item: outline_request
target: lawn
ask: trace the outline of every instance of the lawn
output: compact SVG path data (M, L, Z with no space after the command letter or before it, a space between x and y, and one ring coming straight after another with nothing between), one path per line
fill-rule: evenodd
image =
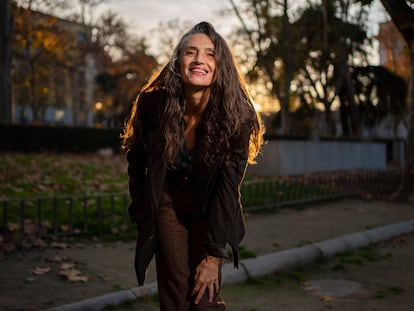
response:
M103 193L124 192L128 190L127 173L127 165L124 155L103 156L95 154L60 154L38 153L29 154L17 153L1 153L0 159L0 199L52 196L71 195L83 195Z
M9 153L1 153L0 158L0 200L4 200L1 206L0 223L12 225L26 232L28 227L33 224L41 224L55 234L71 232L102 232L102 228L107 227L106 231L125 225L128 221L126 209L129 203L127 167L125 156L121 154L106 156L95 154ZM246 208L266 206L279 206L294 202L299 203L310 199L326 197L332 197L337 192L323 186L306 183L299 180L292 181L275 178L264 179L252 178L247 178L241 189L243 203Z

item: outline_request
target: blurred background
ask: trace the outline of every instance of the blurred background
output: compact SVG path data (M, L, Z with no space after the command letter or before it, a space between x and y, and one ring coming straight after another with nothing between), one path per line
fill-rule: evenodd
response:
M204 20L211 21L231 45L246 77L252 94L266 122L267 132L286 135L343 136L380 138L407 137L407 89L410 73L410 58L408 46L379 1L373 1L368 6L353 0L306 1L260 1L254 0L200 1L196 3L185 1L157 1L65 0L54 1L42 0L9 0L2 3L11 2L11 25L7 25L7 19L2 19L2 34L7 28L11 33L10 95L2 94L2 121L15 124L39 124L115 128L120 128L135 96L150 74L167 60L180 35L195 23Z

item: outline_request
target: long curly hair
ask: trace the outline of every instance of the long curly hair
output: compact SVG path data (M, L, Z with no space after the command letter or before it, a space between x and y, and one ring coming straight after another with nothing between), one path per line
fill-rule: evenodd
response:
M164 157L169 166L173 163L177 149L182 138L184 129L183 114L185 109L182 94L183 83L180 73L180 57L184 46L191 36L197 34L205 34L214 42L216 62L216 74L211 89L209 101L205 112L207 115L203 119L207 135L200 143L207 163L214 163L221 154L228 154L231 149L231 140L234 135L239 134L243 127L247 124L251 130L250 139L246 144L246 149L248 153L248 162L251 164L255 163L255 159L260 151L263 140L264 128L260 116L256 111L252 101L246 89L246 84L239 70L232 53L225 40L218 34L209 22L201 22L196 25L183 36L177 45L170 60L155 74L141 90L125 124L124 131L121 136L123 147L127 149L131 149L139 136L139 124L137 124L137 107L141 94L159 89L163 89L167 94L167 100L161 120L161 127L165 140Z

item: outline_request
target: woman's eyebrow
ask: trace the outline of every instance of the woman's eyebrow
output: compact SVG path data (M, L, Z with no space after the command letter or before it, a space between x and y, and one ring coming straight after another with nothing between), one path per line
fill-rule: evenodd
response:
M215 48L213 47L200 48L196 46L185 46L184 49L188 49L186 50L191 49L198 50L203 49L215 52Z

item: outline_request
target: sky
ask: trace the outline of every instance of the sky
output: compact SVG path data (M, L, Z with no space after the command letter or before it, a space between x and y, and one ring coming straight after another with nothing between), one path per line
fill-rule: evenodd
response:
M194 24L200 21L204 20L212 22L217 30L224 35L228 28L228 24L237 22L236 18L230 14L226 16L219 16L218 11L231 8L230 1L226 0L133 0L106 0L99 8L98 12L102 12L108 9L110 9L124 17L127 22L131 24L131 29L139 32L155 28L161 22L165 22L177 18L184 20L192 21ZM370 17L373 23L384 20L384 15L382 7L378 0L375 0ZM373 26L373 32L377 28ZM234 0L237 3L241 0Z
M201 21L208 21L212 23L218 32L222 33L226 31L228 22L231 19L235 20L235 18L221 17L217 14L221 9L230 8L228 0L173 0L106 0L106 2L100 6L99 10L104 11L110 9L122 16L131 26L131 31L139 33L143 33L147 30L154 29L162 22L166 22L178 18L184 21L190 21L195 24Z
M232 28L232 24L239 26L238 21L234 14L230 13L224 16L219 15L220 11L231 8L230 0L130 0L107 0L95 11L95 16L98 16L109 9L120 15L130 26L130 31L140 37L146 34L146 32L157 27L160 23L164 23L177 18L183 21L188 21L194 24L201 21L207 21L211 22L219 33L225 38ZM369 31L370 35L376 35L378 31L378 23L387 19L383 8L378 0L374 0L374 4L371 8L369 18L371 22ZM299 0L297 0L290 3L298 3ZM237 3L241 0L234 0ZM151 52L151 45L149 49Z

